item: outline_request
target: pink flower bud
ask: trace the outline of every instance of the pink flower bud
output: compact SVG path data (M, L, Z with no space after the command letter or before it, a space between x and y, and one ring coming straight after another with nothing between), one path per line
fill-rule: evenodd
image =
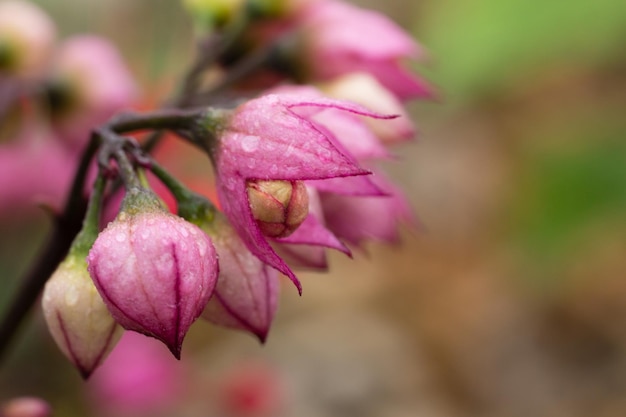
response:
M309 4L299 15L297 21L301 36L291 52L307 78L327 80L350 72L363 71L370 73L383 85L401 99L432 96L432 90L428 85L403 67L402 60L408 58L419 58L423 53L419 45L403 30L387 17L379 13L359 8L341 1L331 0L318 0Z
M158 208L152 208L142 211L122 211L114 221L99 235L88 256L89 271L97 288L115 319L125 328L157 338L166 344L175 357L179 359L183 339L191 324L200 316L214 289L218 274L218 266L216 252L208 236L196 226Z
M93 370L100 365L119 338L121 334L117 325L97 291L87 270L87 264L83 257L70 254L59 266L47 283L43 293L42 304L44 315L50 331L55 341L62 352L76 367L84 378L89 377Z
M36 397L21 397L8 400L0 409L0 415L3 417L50 417L52 411L48 403L41 399Z
M5 73L20 76L33 76L41 72L52 48L55 38L56 30L52 21L40 8L31 2L16 0L0 1L0 74Z
M247 182L247 192L252 214L264 236L279 238L291 235L302 223L308 215L308 195L303 181L271 181L253 180Z
M217 213L216 217L211 224L202 225L203 230L211 237L219 257L220 267L220 272L217 285L213 295L202 314L203 318L215 324L248 331L254 334L263 342L265 341L277 307L279 288L279 281L278 272L262 262L248 250L241 239L221 214Z

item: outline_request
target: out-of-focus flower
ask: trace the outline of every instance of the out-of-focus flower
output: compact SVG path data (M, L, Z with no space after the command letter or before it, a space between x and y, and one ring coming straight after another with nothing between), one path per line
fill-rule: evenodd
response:
M284 381L277 370L264 363L244 362L220 375L217 398L218 402L217 406L223 415L234 417L267 417L281 415L286 403Z
M66 259L62 262L46 284L43 295L42 304L44 315L50 331L55 341L62 352L76 367L84 378L89 377L94 369L100 365L119 338L121 334L120 330L97 291L89 275L85 258L86 254L70 253Z
M216 132L217 142L212 149L212 157L216 166L218 195L225 214L250 250L262 261L285 274L301 289L300 284L292 271L272 248L255 221L248 196L247 185L249 180L277 180L290 181L315 180L368 174L367 170L361 169L353 158L341 151L337 139L329 132L321 131L311 120L313 115L328 108L373 117L382 117L354 104L329 99L270 94L247 102L237 108L217 123L220 127ZM308 216L299 228L307 226L313 231L318 228L325 230L312 216ZM297 237L297 230L288 239Z
M324 214L325 224L337 237L355 246L361 246L363 242L370 239L389 243L395 243L399 240L398 225L402 222L416 227L417 222L408 202L402 191L378 174L376 180L387 194L383 196L351 196L327 193L322 193L320 198Z
M120 215L99 235L88 257L89 271L97 288L115 319L125 328L157 338L167 345L175 357L179 358L183 339L191 324L200 316L214 289L218 274L217 256L210 240L198 227L162 209L152 191L134 188L127 192Z
M202 314L202 317L215 324L251 332L264 342L270 328L277 306L280 286L278 272L274 269L264 264L248 250L246 246L221 213L217 213L213 221L199 224L202 229L211 237L219 258L220 271L216 288L210 300Z
M290 43L286 52L297 77L303 81L326 80L352 72L366 72L372 75L384 86L401 99L431 97L432 93L431 88L422 80L403 67L403 59L419 59L423 54L421 48L410 36L387 17L374 11L366 10L337 0L319 0L309 3L295 18L297 39Z
M347 74L320 85L320 90L332 98L356 102L373 111L383 114L394 114L400 117L390 120L363 119L364 121L378 137L387 142L396 142L412 138L415 134L415 128L403 105L397 97L383 86L370 74L362 72Z
M88 137L90 129L106 120L117 111L130 105L136 96L137 89L131 74L116 48L108 41L97 36L83 35L70 38L61 44L55 58L49 81L48 96L55 126L63 137L70 141L83 143Z
M0 415L3 417L50 417L52 412L50 405L45 401L36 397L20 397L9 400L0 407Z
M86 387L90 397L99 409L106 411L107 415L118 416L153 416L180 401L186 389L185 384L186 379L185 368L175 361L164 346L155 340L133 332L125 332L118 344L107 360L92 377Z
M50 18L37 6L31 2L18 0L7 0L0 2L0 75L11 75L21 77L33 77L41 73L49 56L56 37L56 28Z
M44 203L55 208L59 207L64 197L74 169L73 155L58 145L56 141L34 128L35 129L25 129L14 141L0 145L0 213L22 212L29 207L34 207L36 203Z

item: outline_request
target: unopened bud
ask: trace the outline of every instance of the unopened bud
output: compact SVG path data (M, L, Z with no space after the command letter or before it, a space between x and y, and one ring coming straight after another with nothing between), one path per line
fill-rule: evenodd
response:
M99 366L120 337L120 330L97 291L89 275L85 258L70 254L59 266L47 283L44 290L42 301L44 315L50 331L55 341L62 352L77 368L83 377L87 378L97 366Z
M307 217L309 203L307 190L303 182L299 181L271 180L272 181L256 180L247 182L247 193L252 213L261 231L265 236L277 238L286 237L293 233Z
M184 337L191 325L200 315L213 292L218 273L217 255L210 239L196 226L160 208L154 194L145 190L135 194L127 193L122 212L101 232L88 255L89 271L99 292L116 320L125 328L156 338L164 342L175 356L179 358Z

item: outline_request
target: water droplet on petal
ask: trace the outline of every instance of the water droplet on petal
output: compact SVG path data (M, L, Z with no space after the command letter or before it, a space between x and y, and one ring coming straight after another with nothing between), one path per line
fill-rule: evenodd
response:
M259 141L259 137L255 136L244 136L241 140L241 148L246 152L253 152L257 150L258 149Z

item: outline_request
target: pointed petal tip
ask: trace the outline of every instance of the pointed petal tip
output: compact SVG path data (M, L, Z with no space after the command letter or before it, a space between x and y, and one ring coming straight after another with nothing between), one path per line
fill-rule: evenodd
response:
M81 378L85 381L87 381L92 374L94 370L95 369L88 369L84 367L80 366L77 366L77 368L80 374Z

